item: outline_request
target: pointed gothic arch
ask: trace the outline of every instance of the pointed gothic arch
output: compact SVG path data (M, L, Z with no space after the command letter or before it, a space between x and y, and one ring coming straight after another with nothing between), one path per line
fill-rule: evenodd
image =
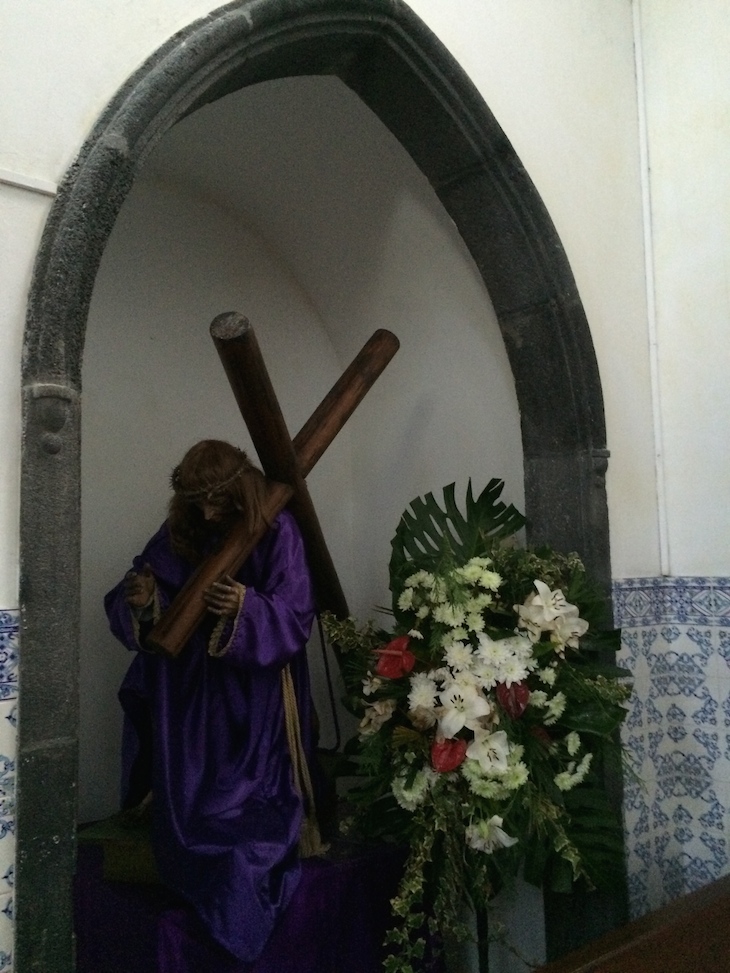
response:
M338 76L382 119L426 175L469 248L492 299L513 370L522 423L526 505L533 540L581 552L590 570L608 586L610 579L605 474L607 459L601 386L589 329L566 256L544 205L511 146L475 87L439 41L401 0L243 0L218 9L175 35L149 58L110 101L65 177L43 233L30 293L23 360L23 442L21 496L21 716L18 745L18 843L16 951L19 970L72 970L70 881L74 866L79 604L80 452L80 379L86 317L101 255L120 209L147 154L175 122L205 104L244 86L284 76L325 74Z

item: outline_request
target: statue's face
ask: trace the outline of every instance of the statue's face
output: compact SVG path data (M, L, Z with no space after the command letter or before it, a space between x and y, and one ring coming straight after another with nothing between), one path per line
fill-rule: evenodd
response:
M205 521L213 525L220 525L229 519L234 512L234 508L229 498L224 495L223 495L199 501L195 504L201 512Z

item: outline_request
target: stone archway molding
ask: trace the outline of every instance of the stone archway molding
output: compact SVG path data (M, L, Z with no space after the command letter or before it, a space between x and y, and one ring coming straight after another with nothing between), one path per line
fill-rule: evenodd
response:
M74 868L78 682L81 363L87 315L99 261L121 206L150 150L176 121L205 104L242 87L281 76L335 74L357 94L395 134L430 181L468 246L494 303L513 370L522 421L527 511L533 540L581 552L589 568L608 586L610 580L605 475L607 460L601 386L590 333L569 264L550 217L511 146L473 84L447 50L402 0L244 0L220 8L174 35L123 85L101 116L63 180L43 234L30 291L23 360L23 441L21 491L21 714L18 745L16 924L16 968L20 971L74 970L70 883Z

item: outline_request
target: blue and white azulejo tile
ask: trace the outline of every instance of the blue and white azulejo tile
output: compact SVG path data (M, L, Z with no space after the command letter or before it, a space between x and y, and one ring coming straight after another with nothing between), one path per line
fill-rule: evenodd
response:
M638 916L730 872L730 658L730 578L645 578L614 581L614 612L616 624L623 629L620 662L633 672L635 691L623 730L624 742L633 759L638 780L626 780L624 809L632 916Z
M11 973L13 965L14 925L13 907L14 901L13 895L15 854L15 808L18 696L18 663L19 613L15 610L0 610L0 973Z
M18 656L19 616L18 612L13 610L0 610L0 700L16 699L18 692Z

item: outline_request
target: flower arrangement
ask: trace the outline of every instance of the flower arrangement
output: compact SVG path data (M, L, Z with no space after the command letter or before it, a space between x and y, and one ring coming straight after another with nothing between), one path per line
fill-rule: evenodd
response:
M499 500L503 484L494 479L475 500L469 483L464 516L455 502L453 485L444 489L443 509L430 494L413 501L402 517L392 544L390 571L394 632L327 617L325 627L338 652L350 707L360 718L358 737L348 745L362 782L353 794L358 826L368 834L400 840L410 849L400 887L391 905L396 921L387 938L392 950L384 965L388 973L411 973L424 954L428 929L436 940L466 936L459 909L464 901L483 911L496 891L519 872L536 885L567 892L578 881L591 888L621 877L623 857L620 823L605 791L606 774L621 763L617 733L630 691L627 672L610 663L618 635L599 626L605 599L589 582L578 555L519 548L513 538L525 523L522 514Z

